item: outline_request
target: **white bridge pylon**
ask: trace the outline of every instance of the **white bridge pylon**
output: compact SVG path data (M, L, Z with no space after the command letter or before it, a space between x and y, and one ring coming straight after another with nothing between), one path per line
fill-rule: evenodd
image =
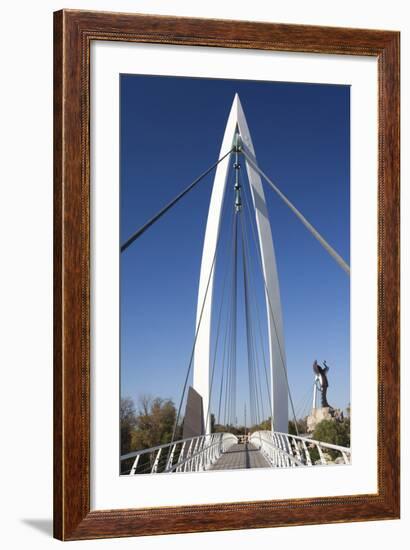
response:
M275 254L270 223L260 176L247 160L245 161L249 181L262 261L263 274L265 281L265 297L268 325L270 371L271 379L271 409L273 413L272 430L288 433L288 393L280 292ZM197 336L194 359L193 386L202 398L206 434L210 432L210 415L207 414L210 394L211 328L214 278L216 263L212 269L218 238L222 209L231 159L228 155L217 167L214 180L207 221L202 256L198 295L196 324ZM236 94L231 108L222 143L220 157L232 148L236 133L239 133L243 146L256 164L254 148L238 94Z

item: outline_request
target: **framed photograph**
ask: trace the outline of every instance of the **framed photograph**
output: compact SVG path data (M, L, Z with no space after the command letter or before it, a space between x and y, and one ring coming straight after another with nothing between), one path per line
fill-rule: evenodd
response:
M54 13L54 534L59 539L70 540L399 518L400 511L399 356L399 32L65 10Z

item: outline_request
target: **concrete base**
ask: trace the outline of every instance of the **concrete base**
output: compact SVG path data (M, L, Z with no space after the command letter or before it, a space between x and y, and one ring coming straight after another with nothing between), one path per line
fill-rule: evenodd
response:
M201 395L190 386L188 393L186 408L183 425L183 438L186 439L203 435L205 434L205 428L203 412L203 403Z
M308 433L312 433L315 429L317 424L318 424L323 420L333 420L334 417L332 413L334 410L329 407L322 407L320 408L316 408L312 409L311 413L307 419L307 427Z
M308 433L312 433L315 429L317 424L324 420L342 421L344 419L343 410L330 407L321 407L312 409L311 413L307 419L307 429Z

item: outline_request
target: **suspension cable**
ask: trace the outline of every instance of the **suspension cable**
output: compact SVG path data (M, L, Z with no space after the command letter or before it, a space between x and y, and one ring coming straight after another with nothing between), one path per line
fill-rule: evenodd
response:
M255 426L257 422L256 406L255 402L254 381L252 369L253 363L253 356L251 346L250 330L249 309L248 292L247 285L246 266L244 261L244 257L242 254L243 260L243 276L244 292L245 314L246 342L247 346L249 390L250 408L252 422Z
M253 379L252 385L255 399L256 424L260 424L261 421L265 419L265 412L263 402L262 389L262 385L260 377L260 371L259 358L257 350L256 340L253 329L253 324L251 302L250 288L249 265L248 260L244 236L244 230L243 225L245 221L243 217L241 220L242 238L242 250L244 273L245 314L247 338L250 361L250 372L252 373Z
M284 357L279 338L274 314L270 296L264 274L263 269L262 261L259 248L257 242L255 231L253 224L251 223L251 219L248 202L245 194L245 206L248 213L253 237L254 239L255 245L259 253L258 258L265 290L266 295L268 299L268 305L273 323L276 338L278 345L279 352L287 386L287 390L295 423L295 428L298 436L297 420L296 419L295 410L291 393L290 388ZM246 227L245 228L245 238L249 238L247 236Z
M250 402L251 414L254 426L257 424L258 417L257 392L255 392L255 381L253 365L252 340L251 341L250 328L248 291L247 278L247 273L244 254L243 252L243 276L244 290L245 312L246 333L247 339L248 371L249 382ZM242 251L245 249L242 246Z
M271 415L271 419L273 419L273 414L271 393L270 389L268 372L263 340L261 324L261 317L257 299L256 292L254 287L255 283L251 284L252 277L254 276L252 267L252 263L250 259L250 251L248 248L248 244L243 235L243 240L245 244L245 256L247 263L249 267L248 271L249 287L252 293L252 301L255 305L257 321L257 327L258 329L263 363L265 376L266 387L269 403L269 407ZM244 218L243 223L246 222ZM242 228L242 234L243 232L243 226Z
M141 227L128 238L121 246L121 253L123 252L137 239L151 226L157 221L181 199L190 191L206 176L223 160L232 153L232 149L231 149L217 161L199 176L195 180L164 207Z
M249 304L249 314L251 322L250 325L250 332L252 340L252 344L254 357L255 380L256 392L259 393L260 411L262 416L262 420L264 420L266 416L265 413L264 402L262 394L262 386L260 372L260 364L259 360L258 347L256 341L255 331L253 329L252 307ZM251 291L254 291L251 287L250 270L250 266L248 257L246 251L245 241L243 237L243 224L245 220L243 218L242 223L242 244L244 255L248 292L248 300L251 305ZM256 295L255 300L256 302ZM268 394L269 397L269 391Z
M307 391L302 398L299 403L299 406L296 407L296 413L298 418L302 419L307 415L304 413L309 412L310 405L312 398L312 386L309 386L308 390Z
M218 317L216 336L216 340L213 361L211 375L210 387L209 394L208 407L206 416L205 425L207 425L210 413L212 394L214 378L215 369L217 356L218 345L220 337L220 331L222 316L222 308L224 301L226 284L228 276L228 263L227 268L224 275L223 281L222 292L222 297ZM230 239L233 243L233 234ZM232 226L234 229L234 225L232 222Z
M228 399L228 386L231 358L231 350L232 348L231 339L233 320L232 322L233 313L232 315L233 307L233 293L231 290L227 311L225 332L223 353L222 356L222 371L220 385L218 412L218 418L219 424L226 425L226 407ZM232 245L231 252L231 281L234 276L235 254L235 224L233 223ZM221 414L223 391L225 387L225 399L224 404L223 423Z
M331 246L316 229L301 213L280 190L258 165L255 158L244 146L243 148L243 153L247 160L251 165L253 169L257 171L267 182L283 201L292 211L309 231L329 254L348 275L350 275L350 266L345 261Z
M236 374L237 352L237 273L238 267L237 256L238 238L237 234L238 230L238 213L236 212L235 216L236 218L234 260L233 294L233 306L232 317L233 325L232 336L231 373L232 378L230 392L230 402L231 406L230 409L231 425L235 423L236 407Z
M231 295L231 309L230 313L229 340L227 359L227 370L225 384L224 420L224 424L227 425L232 421L232 409L233 405L232 401L233 385L233 380L234 378L233 371L235 367L236 359L236 315L237 307L236 300L237 290L236 292L237 280L237 215L235 212L234 217L233 255L233 261Z
M186 389L188 382L189 377L192 366L195 349L203 314L208 293L211 279L215 264L217 253L219 247L221 232L221 223L218 229L217 240L214 254L208 278L203 301L201 307L200 313L196 330L188 367L186 375L181 398L172 434L171 443L174 441L177 428L179 420Z
M229 329L231 324L230 319L231 302L230 301L227 310L227 315L225 331L223 351L222 358L222 372L221 376L220 389L218 409L218 423L221 424L221 408L222 398L224 383L225 367L226 363L225 359L226 359L227 348L228 334Z

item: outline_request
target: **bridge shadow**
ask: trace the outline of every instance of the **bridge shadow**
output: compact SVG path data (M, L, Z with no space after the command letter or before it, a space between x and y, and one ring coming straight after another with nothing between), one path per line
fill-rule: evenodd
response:
M243 453L243 450L241 449L236 450L232 450L228 449L228 450L224 452L224 454L228 454Z
M215 462L211 468L213 470L227 470L244 469L263 468L270 467L260 452L260 449L249 442L244 443L236 444L223 453L220 458Z
M249 469L250 467L250 462L249 447L249 443L247 442L245 443L246 461L246 469Z
M251 444L248 442L244 443L246 444L241 444L240 443L239 448L233 449L229 449L223 454L228 455L232 455L237 453L246 455L245 456L245 463L244 468L248 469L252 468L251 461L251 453L255 453L255 454L259 452L259 449L255 447Z
M256 447L252 444L249 444L248 441L245 445L245 450L246 456L245 460L246 464L246 468L252 468L251 461L251 453L252 453L254 457L260 452L260 449Z

